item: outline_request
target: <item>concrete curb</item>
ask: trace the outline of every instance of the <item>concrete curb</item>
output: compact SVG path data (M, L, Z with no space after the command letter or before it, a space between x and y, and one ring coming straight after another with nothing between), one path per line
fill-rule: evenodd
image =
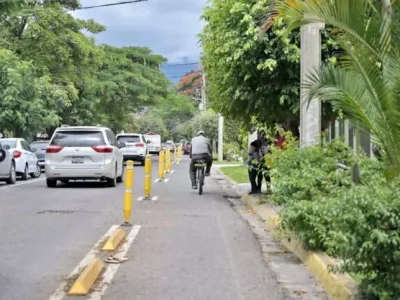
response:
M318 252L308 251L304 249L302 241L292 238L290 240L284 239L280 241L283 246L297 256L309 269L318 280L326 291L333 299L342 300L352 300L356 298L357 286L354 280L348 274L336 274L329 272L329 266L337 264L334 260L322 252ZM242 195L243 202L252 208L259 218L263 220L268 231L274 232L279 225L280 221L278 213L273 209L263 204L259 205L259 199L248 195Z
M106 242L102 248L102 251L115 251L123 239L125 238L126 234L126 233L123 229L119 228L108 238Z
M92 261L85 269L74 283L68 293L70 295L84 295L88 294L88 293L95 282L105 267L104 263L99 259L95 257Z

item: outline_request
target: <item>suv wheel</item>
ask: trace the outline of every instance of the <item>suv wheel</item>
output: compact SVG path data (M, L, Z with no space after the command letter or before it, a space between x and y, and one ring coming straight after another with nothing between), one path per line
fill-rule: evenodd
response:
M16 182L16 173L14 161L11 165L9 177L6 182L8 184L15 184Z
M124 179L124 166L125 168L124 163L122 163L122 169L121 176L117 177L117 181L118 183L122 183Z
M21 176L22 180L28 180L28 165L25 165L25 167L24 171Z
M115 169L115 174L113 178L107 178L107 186L110 187L116 187L117 183L117 166Z
M51 179L46 179L47 187L52 188L58 187L57 186L57 180Z

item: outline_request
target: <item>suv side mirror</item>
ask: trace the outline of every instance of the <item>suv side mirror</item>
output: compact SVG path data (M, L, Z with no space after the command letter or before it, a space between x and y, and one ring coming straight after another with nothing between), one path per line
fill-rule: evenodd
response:
M146 143L149 144L152 142L149 140L147 140Z
M36 148L32 148L32 152L36 152L38 150Z
M118 148L125 148L126 146L127 145L123 142L118 142Z

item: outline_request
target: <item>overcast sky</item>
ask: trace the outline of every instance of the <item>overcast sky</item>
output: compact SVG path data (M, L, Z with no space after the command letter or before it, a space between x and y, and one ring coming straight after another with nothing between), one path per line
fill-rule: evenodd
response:
M200 50L197 36L201 31L203 24L199 19L207 0L149 0L144 2L107 7L95 8L86 10L82 10L72 13L77 17L86 19L91 18L108 27L106 31L96 36L98 43L105 43L116 46L146 46L151 48L155 53L160 54L168 58L170 64L190 63L199 61ZM166 67L166 72L173 81L182 74L196 66L192 65L186 67ZM119 2L123 0L81 0L82 6L91 6L95 5Z

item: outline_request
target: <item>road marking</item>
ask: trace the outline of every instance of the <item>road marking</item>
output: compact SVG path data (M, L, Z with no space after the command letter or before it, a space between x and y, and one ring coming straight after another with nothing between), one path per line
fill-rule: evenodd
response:
M160 182L165 182L165 183L169 181L169 178L165 178L161 180L159 179L157 179L154 181L155 183Z
M70 274L67 278L71 278L75 276L89 264L96 256L100 251L99 247L102 241L108 238L115 231L119 228L119 225L113 225L108 231L95 245L87 254L84 258L79 264ZM67 283L65 280L54 293L50 296L49 300L60 300L64 298L65 297L67 293L65 290Z
M39 181L46 179L47 178L40 178L38 179L33 179L26 182L19 183L11 185L8 185L0 187L0 190L10 188L16 187L22 185L29 184Z
M156 201L158 200L158 196L153 196L151 197L149 198L151 199L146 199L145 197L141 197L137 198L137 201L143 201L147 200Z
M104 294L110 284L120 265L121 264L109 264L104 274L103 275L102 279L99 283L99 288L94 290L90 296L89 300L100 300ZM126 241L120 248L114 256L118 259L122 259L125 256L136 237L142 225L135 225L132 229L128 236L127 235Z

